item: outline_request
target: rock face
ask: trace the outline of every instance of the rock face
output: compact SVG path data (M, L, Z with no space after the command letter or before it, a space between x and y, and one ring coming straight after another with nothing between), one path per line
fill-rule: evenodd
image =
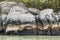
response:
M52 18L53 10L54 9L45 9L41 11L40 12L40 13L38 17L38 22L39 20L38 25L38 29L40 26L40 30L42 28L44 30L48 29L50 22L51 24L54 20L53 16Z
M31 15L33 14L27 13L29 14L22 14L20 15L20 19L21 23L27 22L31 22L35 21L35 16Z
M35 16L30 13L29 12L27 9L24 9L25 8L17 5L16 6L14 6L10 10L5 21L4 21L4 25L6 23L8 24L8 22L16 22L16 23L18 22L22 24L22 26L20 27L20 30L22 30L22 27L23 29L25 28L24 26L29 26L29 27L32 26L31 24L33 24L33 27L35 28L34 26L36 25L34 23L35 22ZM26 24L26 25L23 24ZM27 25L28 24L28 25ZM24 25L24 26L23 25ZM23 27L22 26L23 26Z
M42 23L46 25L47 24L49 23L49 19L51 21L52 20L53 22L54 19L51 14L53 13L53 9L45 9L41 11L40 12L40 13L38 17L40 18L38 20L42 21Z
M14 12L19 12L20 14L24 14L28 12L28 10L23 8L23 7L16 5L18 6L13 6L10 10L9 14L10 12L10 14Z
M12 6L17 5L17 3L8 1L2 1L4 2L0 2L1 8L2 8L2 12L3 14L7 14Z
M0 2L1 9L0 10L0 14L1 12L0 17L0 25L3 24L3 26L7 24L7 27L5 28L7 33L9 31L13 31L17 32L19 30L20 31L27 30L25 29L32 31L30 30L34 30L35 33L36 28L38 30L38 34L42 34L45 35L46 34L51 35L51 31L49 30L52 30L52 34L59 34L60 33L59 28L60 30L60 14L59 16L60 12L57 13L59 14L55 14L53 11L53 9L45 9L41 11L35 8L29 8L25 6L26 5L20 2L17 6L17 3L16 2L4 1L2 2ZM35 16L33 15L31 14L35 14ZM43 31L40 30L45 30ZM37 16L37 14L38 14L38 15ZM1 24L1 22L2 22L2 23ZM58 24L59 24L59 25L58 26ZM1 28L2 30L2 27Z
M13 13L12 14L8 14L7 17L6 22L11 21L9 22L17 21L15 22L19 21L20 21L20 22L22 25L27 24L33 24L31 23L35 22L35 16L32 16L34 15L27 13L29 14L25 14L15 13L17 14Z
M46 9L41 11L40 12L39 17L42 19L44 19L46 15L51 15L53 13L53 9Z
M7 16L7 22L9 20L16 21L20 20L20 15L22 14L26 14L27 12L28 11L23 8L19 6L13 6L10 10L10 11Z
M8 20L13 21L18 21L19 19L20 13L18 9L19 9L19 8L15 10L11 8L11 9L7 16L6 22L10 21ZM12 10L13 10L13 11L12 12Z
M29 14L21 14L20 16L21 28L24 29L29 29L27 30L31 29L35 29L36 27L35 20L35 16L31 15L33 14L27 13Z
M60 15L54 13L52 9L46 9L41 11L38 17L39 22L41 23L42 20L42 24L43 26L42 26L43 29L42 30L51 31L51 30L56 30L58 33L60 26L59 26L60 24L59 23L60 23L59 20L60 20ZM41 26L40 26L41 24L38 24L38 29L40 27L41 30ZM52 34L53 34L53 31L52 31ZM50 23L49 25L48 23ZM59 24L59 25L58 24ZM51 33L51 32L50 32Z

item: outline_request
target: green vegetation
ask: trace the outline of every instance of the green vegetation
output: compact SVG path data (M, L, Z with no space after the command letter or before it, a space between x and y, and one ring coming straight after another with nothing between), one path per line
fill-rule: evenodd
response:
M53 8L55 10L53 11L58 11L60 8L60 0L9 0L12 1L22 2L26 4L26 6L30 7L34 7L40 9L41 10L42 9L49 8ZM2 0L0 0L0 1L4 1Z
M1 1L3 0L0 0Z

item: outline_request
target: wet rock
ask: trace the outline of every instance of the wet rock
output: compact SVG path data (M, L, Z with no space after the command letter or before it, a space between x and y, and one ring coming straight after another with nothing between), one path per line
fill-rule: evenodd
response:
M37 35L37 31L27 30L23 30L18 33L21 35Z
M47 35L47 31L38 31L38 35Z
M47 31L47 35L51 35L53 34L49 31Z
M53 35L60 35L60 31L58 30L54 30L52 31Z

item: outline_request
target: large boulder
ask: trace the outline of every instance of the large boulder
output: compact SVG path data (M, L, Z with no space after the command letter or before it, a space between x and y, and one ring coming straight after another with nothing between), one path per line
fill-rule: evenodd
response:
M7 18L5 22L6 23L15 21L16 22L20 21L19 22L21 23L20 30L23 30L24 28L31 29L36 28L35 24L36 26L35 21L35 16L33 16L33 15L29 13L25 14L21 14L18 12L17 12L10 14L10 12L7 16Z
M14 21L19 21L20 20L20 16L21 14L25 14L29 11L26 10L22 7L15 5L17 6L13 6L10 10L7 16L6 22L11 21L11 22Z
M41 11L40 12L39 17L42 19L44 19L46 15L51 15L53 13L53 9L45 9Z
M7 21L10 20L14 21L18 21L20 18L21 14L26 14L27 10L26 10L23 8L19 6L13 6L10 10L8 15L7 16Z
M52 20L53 22L54 18L52 16L53 12L53 9L45 9L41 11L40 12L39 17L44 23L46 20L46 23L49 19L51 21ZM47 21L47 19L48 19L48 20Z
M20 19L21 23L26 22L31 22L35 21L35 16L31 15L33 14L27 13L29 14L22 14L20 15Z
M21 28L24 29L29 29L27 30L31 29L34 29L34 31L36 27L37 29L35 22L35 16L29 13L27 14L21 14L20 16Z
M48 25L54 21L54 18L52 17L53 11L53 9L45 9L41 11L40 12L40 13L38 17L38 19L41 26L42 24L43 31L45 27L45 29L46 29L50 26ZM40 26L39 25L39 27L40 27Z
M1 7L2 9L2 13L6 14L6 12L7 14L12 6L13 6L18 4L16 2L4 1L2 2L0 2Z

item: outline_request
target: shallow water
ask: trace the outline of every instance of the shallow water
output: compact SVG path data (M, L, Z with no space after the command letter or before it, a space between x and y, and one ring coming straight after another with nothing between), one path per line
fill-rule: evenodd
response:
M37 36L35 35L36 36L31 35L33 36L23 36L13 35L15 36L11 35L0 35L0 40L60 40L60 36L40 36L42 35Z

